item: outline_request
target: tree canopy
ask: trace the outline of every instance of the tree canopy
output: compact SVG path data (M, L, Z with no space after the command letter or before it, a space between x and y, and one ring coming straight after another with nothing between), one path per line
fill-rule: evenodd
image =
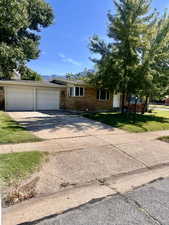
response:
M169 17L166 12L160 17L156 10L151 10L151 0L113 0L116 8L116 14L108 13L109 26L108 24L108 36L111 42L107 43L96 35L91 40L90 49L93 53L101 55L98 57L91 60L96 63L97 71L90 81L97 86L107 88L114 92L119 92L123 93L123 106L124 104L124 96L128 95L149 96L154 92L160 91L162 89L168 84L169 78L169 23Z
M28 80L41 81L42 79L41 75L31 69L24 65L21 65L18 69L19 72L21 76L22 81L23 80Z
M32 59L36 59L40 54L39 45L40 37L38 34L42 28L48 27L52 23L54 18L52 9L49 4L42 0L0 0L0 74L1 78L10 79L13 70L18 68L21 64L25 64L27 62Z
M69 80L83 80L87 82L89 81L87 80L89 80L91 76L93 76L94 71L92 70L90 70L86 68L81 72L73 74L75 73L67 73L66 75L66 79Z

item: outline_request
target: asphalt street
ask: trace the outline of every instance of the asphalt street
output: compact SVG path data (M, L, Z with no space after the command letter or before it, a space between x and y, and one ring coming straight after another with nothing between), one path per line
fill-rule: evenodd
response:
M47 225L169 225L169 179L165 179L163 180L159 180L152 183L139 188L131 192L122 195L118 194L113 196L102 199L96 200L75 209L72 209L60 215L52 216L50 218L37 221L30 224Z

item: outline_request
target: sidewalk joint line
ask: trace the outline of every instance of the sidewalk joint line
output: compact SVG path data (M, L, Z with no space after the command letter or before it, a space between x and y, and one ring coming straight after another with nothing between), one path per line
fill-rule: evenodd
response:
M147 164L140 160L134 157L121 149L119 149L121 148L115 145L111 144L111 146L112 146L119 151L125 155L126 155L132 159L140 163L146 167L148 170L150 168Z

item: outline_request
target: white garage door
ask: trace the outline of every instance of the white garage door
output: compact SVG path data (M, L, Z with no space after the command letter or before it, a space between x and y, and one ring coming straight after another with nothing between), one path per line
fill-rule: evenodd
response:
M17 110L15 111L24 110L33 110L34 108L34 95L33 88L29 88L13 87L6 87L6 110Z
M59 108L60 100L59 102L60 98L60 93L57 89L45 88L42 89L38 88L37 91L37 110L58 110Z

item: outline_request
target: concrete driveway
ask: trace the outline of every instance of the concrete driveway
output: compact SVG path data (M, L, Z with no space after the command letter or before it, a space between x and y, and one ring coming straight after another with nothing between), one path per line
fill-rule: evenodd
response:
M120 134L125 132L115 128L111 127L102 123L90 120L81 116L68 113L59 111L51 111L49 112L10 112L8 113L13 119L17 121L23 126L34 133L37 136L41 138L48 139L64 138L88 136L92 135L101 134L109 134L113 133L117 134L120 133Z

